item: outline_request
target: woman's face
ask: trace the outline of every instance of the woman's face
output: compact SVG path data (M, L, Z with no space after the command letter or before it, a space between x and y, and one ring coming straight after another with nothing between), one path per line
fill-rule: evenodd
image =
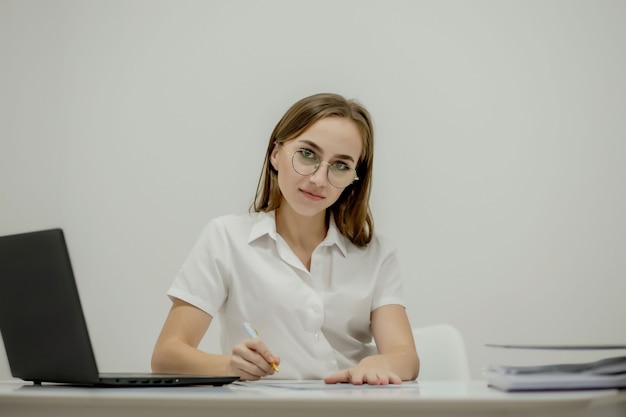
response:
M304 216L314 216L324 212L329 207L337 201L344 189L332 185L328 180L329 164L339 167L356 169L357 163L362 150L362 138L356 124L350 119L341 117L332 116L321 119L312 125L299 136L290 141L275 145L269 160L278 172L278 184L282 194L281 206L286 203L297 213ZM292 156L293 152L304 150L302 154L309 158L317 157L321 162L319 167L314 173L307 175L302 175L296 172L292 164L292 158L298 158L299 155ZM352 176L354 171L348 169Z

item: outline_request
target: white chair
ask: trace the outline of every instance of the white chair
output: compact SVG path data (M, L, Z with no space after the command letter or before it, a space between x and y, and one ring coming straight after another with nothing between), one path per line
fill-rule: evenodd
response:
M469 364L462 335L458 329L448 324L439 324L412 329L417 351L420 359L420 367L418 380L471 380L470 373Z

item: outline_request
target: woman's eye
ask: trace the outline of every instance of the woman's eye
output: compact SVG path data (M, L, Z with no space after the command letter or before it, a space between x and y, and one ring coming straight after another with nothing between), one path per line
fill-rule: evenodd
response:
M333 168L338 171L344 171L351 170L350 166L342 162L336 162L332 164Z
M307 149L300 149L299 151L302 156L306 159L314 159L316 158L315 154L311 151Z

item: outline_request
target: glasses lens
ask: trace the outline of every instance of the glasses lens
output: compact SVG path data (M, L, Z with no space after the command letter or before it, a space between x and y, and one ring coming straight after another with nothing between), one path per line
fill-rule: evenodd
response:
M346 165L341 164L341 166L334 165L330 165L328 172L328 179L330 183L334 186L338 188L344 188L351 184L356 178L355 171L351 168L344 166Z
M296 172L302 175L309 175L316 171L320 164L320 160L315 154L310 151L304 149L300 149L293 153L292 160L292 165Z

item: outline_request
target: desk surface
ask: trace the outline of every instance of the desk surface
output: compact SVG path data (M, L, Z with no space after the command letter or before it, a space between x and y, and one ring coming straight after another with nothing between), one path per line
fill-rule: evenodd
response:
M486 381L423 381L395 386L381 387L377 386L325 385L319 381L264 381L231 384L220 387L195 386L191 387L113 388L95 388L54 385L35 386L14 381L0 383L0 415L15 416L30 415L97 416L205 416L226 414L230 416L298 416L322 414L326 417L337 415L356 414L363 416L405 416L413 414L439 416L505 416L547 415L554 416L626 416L626 391L606 390L563 392L506 393L487 387Z

